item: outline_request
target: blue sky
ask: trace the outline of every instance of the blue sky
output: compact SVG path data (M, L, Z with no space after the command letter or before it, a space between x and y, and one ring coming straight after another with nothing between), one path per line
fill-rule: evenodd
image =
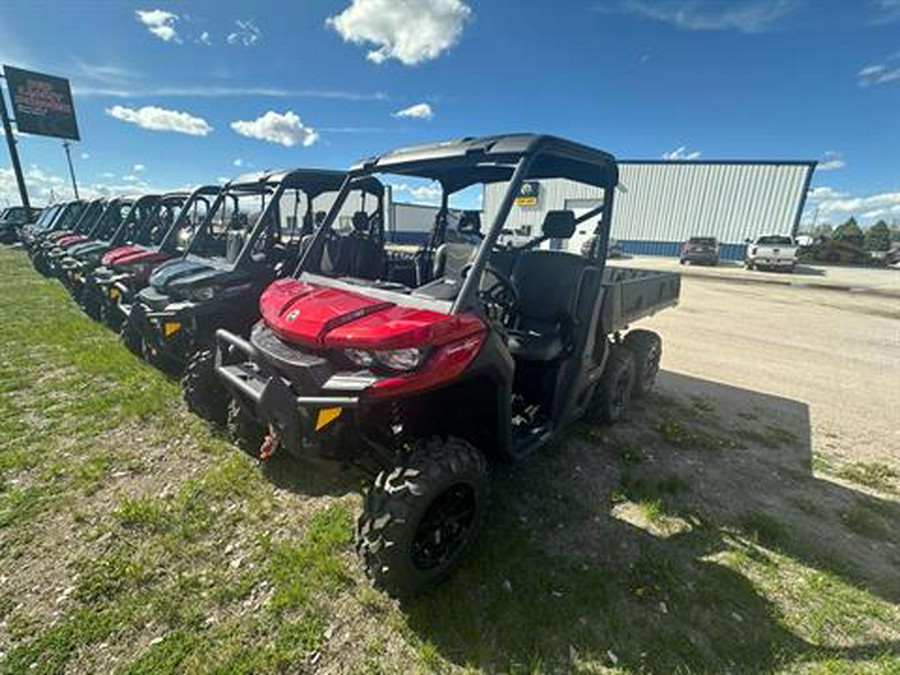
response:
M297 166L345 167L360 157L404 145L461 136L523 130L556 133L599 146L623 158L699 157L703 158L819 159L808 216L836 222L850 215L900 220L900 0L569 0L553 3L529 0L306 0L288 5L276 2L65 2L11 0L0 4L0 62L71 78L83 141L73 150L79 179L88 194L134 188L166 188L214 181L254 169ZM55 139L22 137L20 151L36 195L69 191L62 149ZM0 201L16 198L5 149L0 152Z

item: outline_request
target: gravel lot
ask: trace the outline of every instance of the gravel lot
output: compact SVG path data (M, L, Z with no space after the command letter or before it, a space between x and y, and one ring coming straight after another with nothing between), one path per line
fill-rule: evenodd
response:
M900 270L801 264L794 273L745 270L742 263L733 261L722 261L715 267L692 265L680 266L677 259L658 256L634 256L612 260L612 264L648 269L677 271L686 276L746 283L764 283L803 287L818 287L843 290L849 289L853 292L866 292L900 297Z
M847 461L881 461L900 467L900 330L900 303L894 298L882 295L766 284L729 283L688 274L683 279L681 305L641 323L664 335L664 370L778 396L808 405L812 452ZM647 267L646 259L617 261L620 265ZM856 270L863 273L893 278L893 271Z

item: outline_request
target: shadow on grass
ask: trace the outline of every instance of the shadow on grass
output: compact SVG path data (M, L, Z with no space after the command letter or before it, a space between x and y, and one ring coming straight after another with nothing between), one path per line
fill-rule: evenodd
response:
M814 659L861 660L898 653L898 643L883 641L846 648L826 628L857 612L865 619L875 602L862 588L893 603L900 599L900 574L894 544L900 540L898 505L819 478L813 474L808 407L803 403L672 373L661 374L660 393L637 406L630 423L609 431L581 425L553 447L524 463L498 471L494 485L494 507L479 545L460 571L445 584L406 607L409 627L424 641L455 663L511 672L576 668L583 661L655 672L761 670ZM615 516L615 502L653 501L662 514L685 525L666 537ZM845 515L860 509L878 518L876 531L853 531ZM782 574L798 575L780 588Z

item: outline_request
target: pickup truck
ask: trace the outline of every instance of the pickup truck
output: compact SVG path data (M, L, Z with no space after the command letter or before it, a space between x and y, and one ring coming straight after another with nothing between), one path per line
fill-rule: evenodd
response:
M752 240L747 240L747 250L745 258L745 267L750 270L758 269L784 270L792 273L797 265L798 249L792 237L785 235L761 235Z

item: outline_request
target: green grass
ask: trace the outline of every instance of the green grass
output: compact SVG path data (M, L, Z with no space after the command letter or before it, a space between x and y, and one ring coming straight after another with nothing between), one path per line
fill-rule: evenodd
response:
M897 470L883 462L856 462L843 465L836 473L841 478L885 492L897 492L897 480L900 476Z
M695 467L739 455L739 441L712 424L715 401L655 392L646 408L665 412L661 418L636 415L634 423L612 430L586 424L577 426L565 442L514 467L497 467L487 529L457 574L420 598L399 605L375 589L360 574L352 548L353 521L360 502L356 483L341 490L319 488L316 470L302 465L304 490L273 483L216 431L183 411L176 384L120 348L113 334L84 317L55 282L38 278L21 253L0 249L0 604L0 673L222 673L343 672L353 673L562 672L898 672L898 599L857 583L830 561L817 561L797 543L803 532L782 522L779 513L750 504L732 503L734 513L716 511L704 496L721 488ZM876 546L891 531L896 506L868 498L834 516L840 530ZM691 524L662 537L613 517L611 510L628 500L659 530L674 520ZM897 476L866 466L851 481L894 480ZM791 442L782 432L767 430L766 442Z

